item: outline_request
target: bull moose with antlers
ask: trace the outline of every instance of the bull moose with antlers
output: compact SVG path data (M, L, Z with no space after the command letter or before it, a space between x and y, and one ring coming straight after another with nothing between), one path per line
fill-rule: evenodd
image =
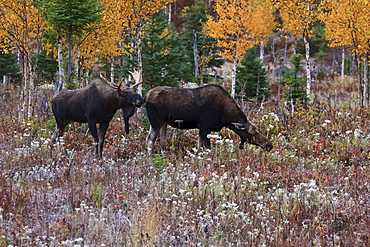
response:
M143 82L138 80L140 78L139 74L136 70L133 74L136 84L129 88L122 86L122 80L118 86L109 83L102 75L94 80L87 87L75 90L70 90L62 91L55 95L52 100L52 110L56 120L57 125L50 141L55 142L58 137L63 135L66 125L71 122L87 123L90 131L94 139L95 152L98 157L102 156L103 145L106 132L110 122L118 109L123 108L126 134L129 132L129 124L128 120L135 112L137 107L139 107L144 103L142 97L133 91L133 88Z

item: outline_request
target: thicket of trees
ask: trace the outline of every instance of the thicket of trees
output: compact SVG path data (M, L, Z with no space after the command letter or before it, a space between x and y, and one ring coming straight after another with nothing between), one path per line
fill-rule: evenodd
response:
M306 86L299 89L310 98L312 93L311 86L314 76L310 73L314 71L311 61L314 53L323 61L330 48L341 52L341 71L337 72L344 76L346 58L352 58L356 67L355 72L362 104L368 104L369 99L368 70L368 60L370 48L370 3L366 0L217 0L115 0L16 0L12 1L0 0L0 68L1 77L4 82L10 78L22 85L23 112L26 118L32 114L32 96L36 83L53 82L56 90L84 86L93 75L104 70L112 82L124 78L129 81L128 71L137 69L143 77L145 90L158 85L169 85L176 86L184 82L196 82L200 84L217 79L218 75L215 69L227 61L232 64L230 87L232 96L237 95L245 84L254 89L255 94L247 97L259 97L265 94L266 88L264 77L255 75L263 73L262 66L277 67L289 61L288 53L301 53L305 66L305 75L299 74L304 79ZM243 60L247 51L258 46L259 56L253 56L254 63L248 64ZM256 66L260 69L248 69L248 66ZM100 71L96 71L96 65L100 66Z

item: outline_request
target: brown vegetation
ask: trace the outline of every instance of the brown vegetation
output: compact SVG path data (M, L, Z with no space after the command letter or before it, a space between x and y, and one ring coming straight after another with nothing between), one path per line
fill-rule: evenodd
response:
M197 131L172 130L167 154L148 158L145 149L145 139L149 126L143 110L133 117L132 133L125 135L118 115L113 119L107 133L103 159L95 159L91 137L86 135L86 125L72 125L61 144L51 145L49 140L54 125L50 111L24 122L18 117L19 102L18 89L14 88L7 92L1 87L0 124L0 246L39 246L47 244L51 246L197 246L369 246L370 209L369 158L369 109L356 107L352 98L343 98L347 102L329 106L326 99L298 109L292 114L280 103L269 101L262 107L250 106L249 116L271 139L275 148L269 153L250 145L244 150L238 150L238 137L231 131L224 129L217 135L212 135L212 150L196 153ZM326 94L330 94L333 87L325 83Z

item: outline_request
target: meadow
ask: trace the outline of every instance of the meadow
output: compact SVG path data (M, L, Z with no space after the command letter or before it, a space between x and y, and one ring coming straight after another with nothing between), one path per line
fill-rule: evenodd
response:
M119 113L112 121L108 130L102 159L97 159L93 153L92 137L87 131L86 125L77 124L71 125L59 144L50 144L50 138L55 122L50 111L35 113L35 117L25 121L20 117L19 92L17 88L6 89L1 87L0 109L0 246L370 246L370 144L370 108L356 105L356 97L337 98L331 101L320 97L312 103L296 107L294 112L274 96L263 104L245 104L246 114L272 140L274 147L271 152L265 152L260 148L247 144L243 150L239 150L239 137L227 128L211 135L212 149L197 151L197 130L183 131L171 129L169 133L168 151L163 155L156 149L157 154L152 157L146 155L145 140L149 126L144 107L131 119L131 134L125 135ZM321 88L322 92L344 92L339 95L344 97L346 88L334 83Z

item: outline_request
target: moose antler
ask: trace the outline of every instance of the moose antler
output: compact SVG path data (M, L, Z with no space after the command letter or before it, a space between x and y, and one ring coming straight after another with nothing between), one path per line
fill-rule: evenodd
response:
M100 77L107 85L116 90L120 90L121 85L122 83L122 79L119 85L118 86L114 86L101 74L100 73Z
M131 88L134 88L141 84L142 84L142 82L144 81L140 80L140 73L136 70L133 71L135 72L130 72L132 71L128 72L133 76L135 83L132 87L131 85Z

